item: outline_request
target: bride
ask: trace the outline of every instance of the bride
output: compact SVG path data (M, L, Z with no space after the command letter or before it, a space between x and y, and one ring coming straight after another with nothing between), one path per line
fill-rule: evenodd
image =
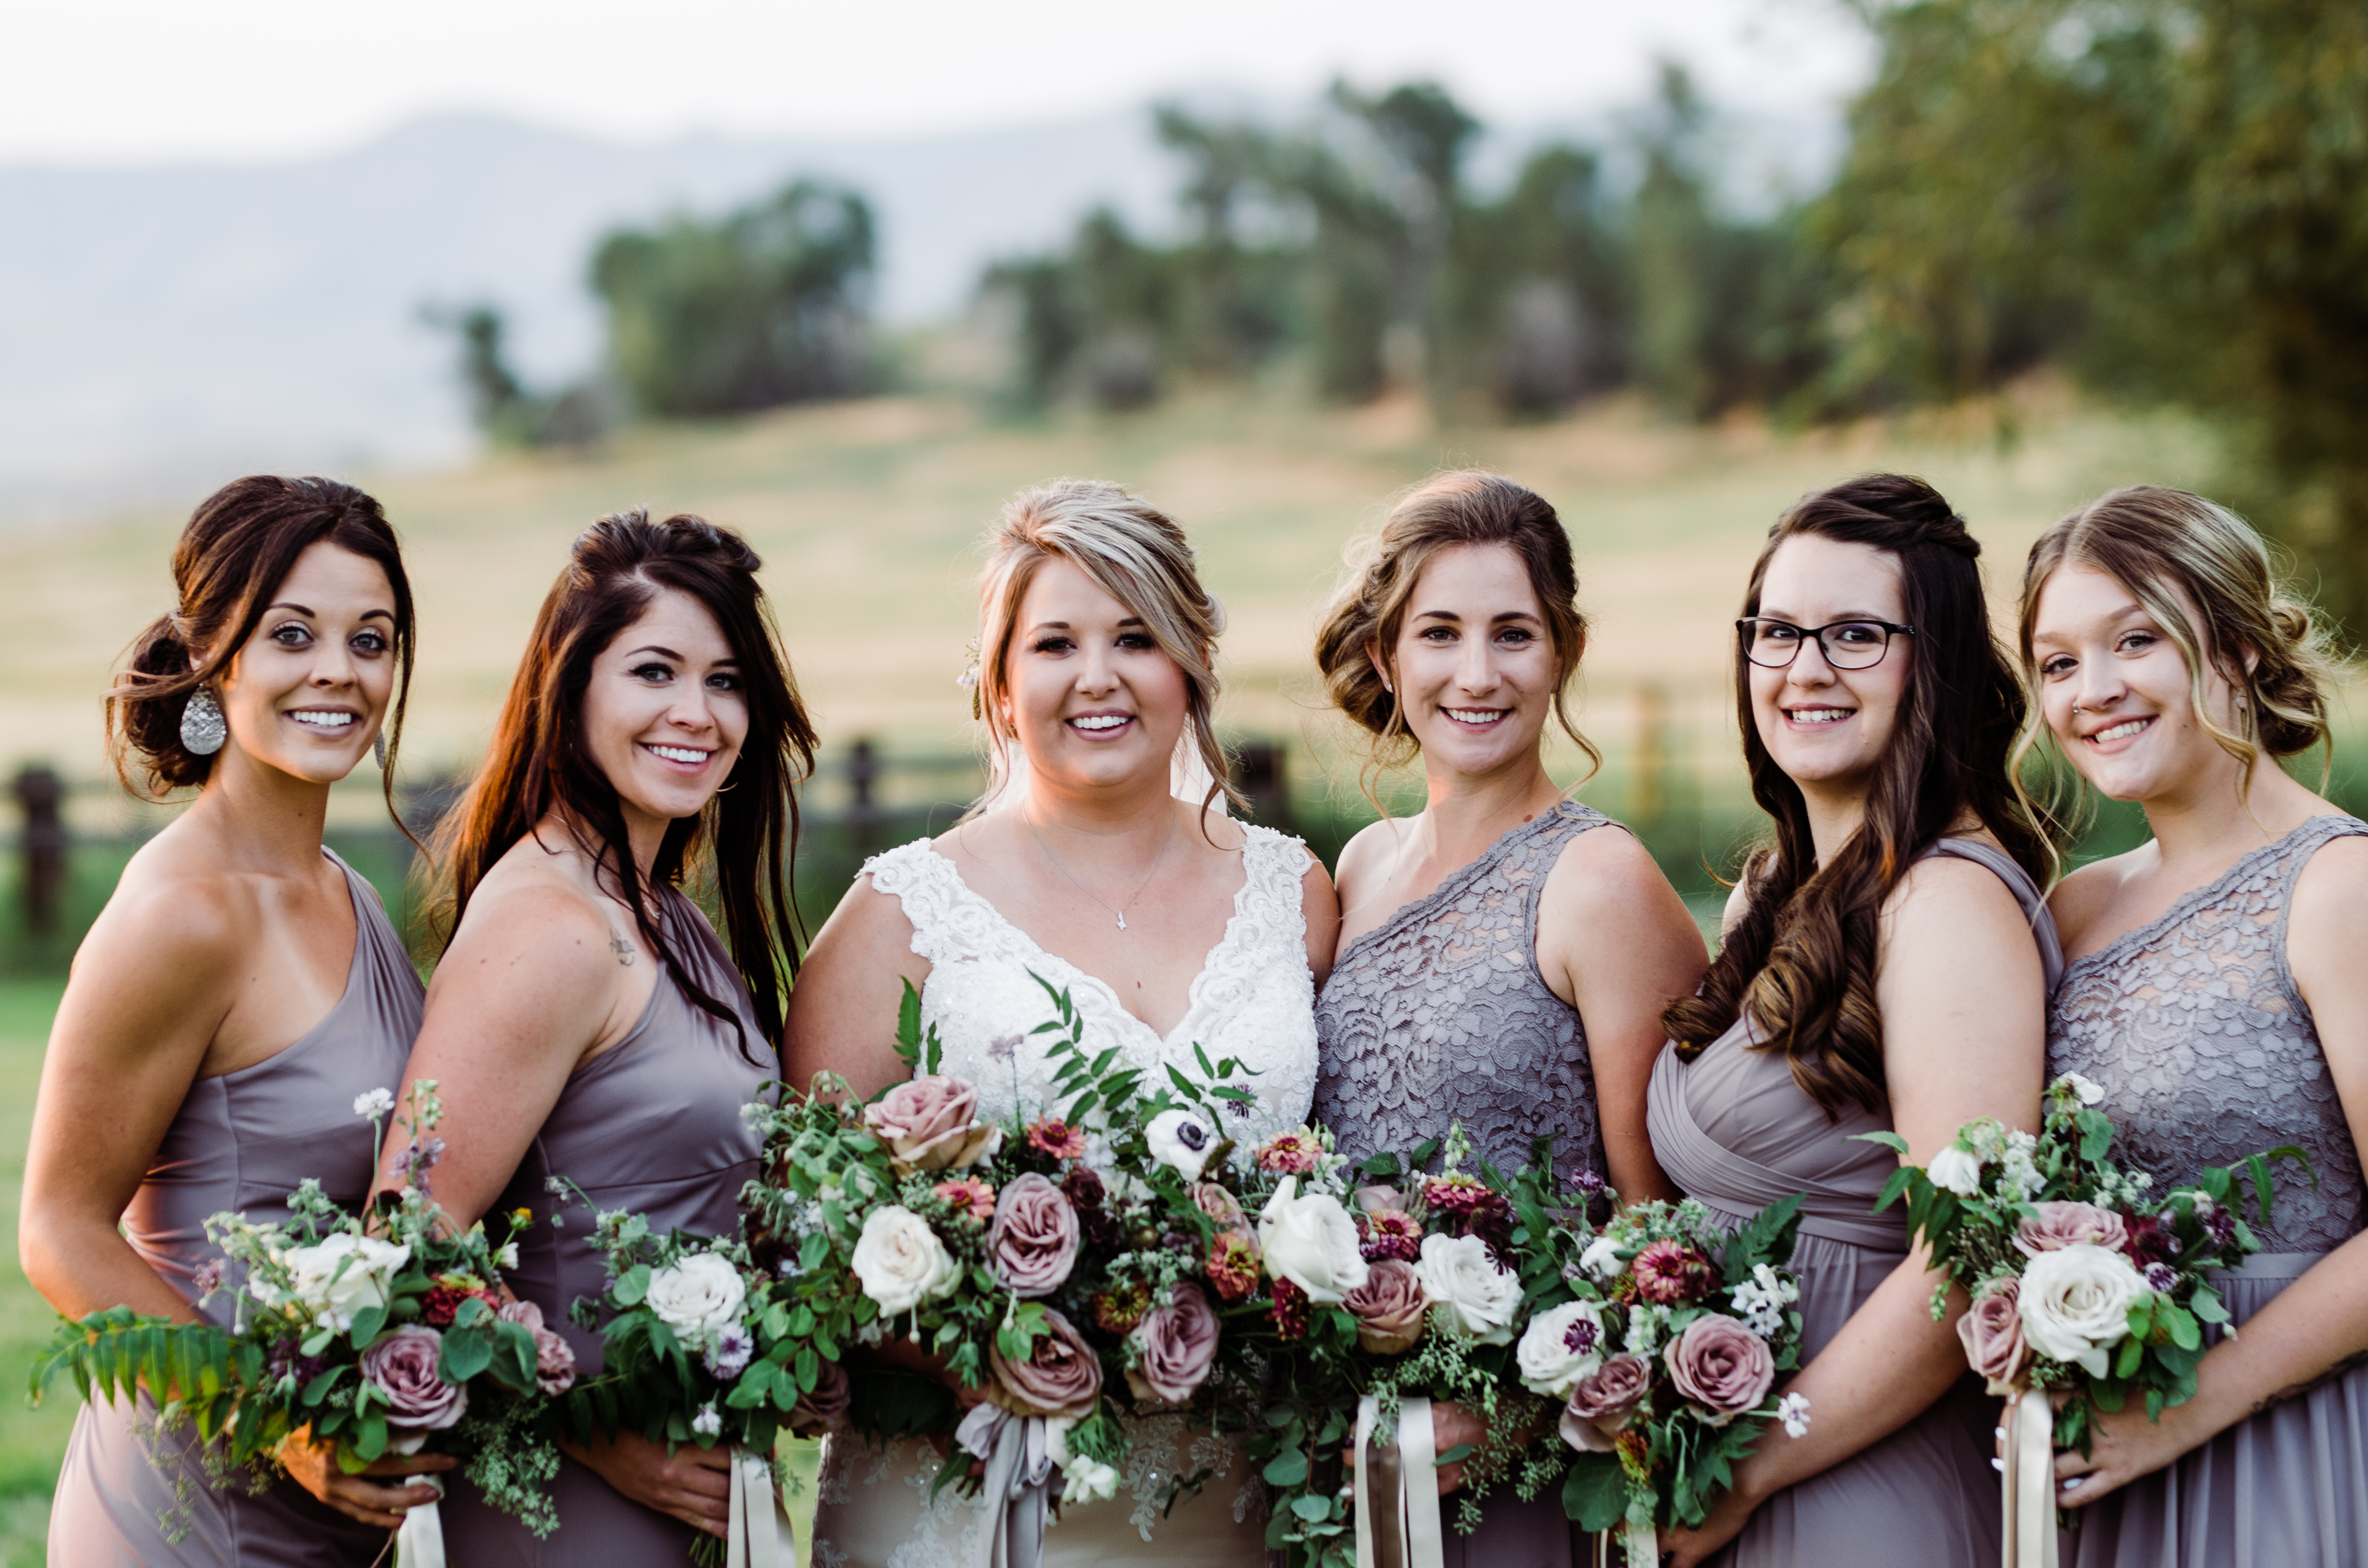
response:
M1065 479L1019 494L989 536L973 703L992 742L994 785L954 831L874 857L814 943L791 1003L784 1055L793 1085L827 1069L867 1096L905 1074L892 1042L901 975L920 989L923 1020L943 1038L943 1069L979 1086L983 1117L1037 1114L1054 1104L1052 1073L1032 1029L1052 1013L1036 976L1070 990L1095 1051L1114 1046L1156 1078L1161 1063L1191 1066L1194 1044L1255 1070L1245 1085L1259 1097L1233 1132L1247 1140L1305 1119L1317 1065L1312 997L1331 954L1338 905L1325 871L1298 840L1222 814L1224 760L1212 728L1220 608L1200 585L1189 542L1170 518L1114 484ZM1068 1509L1045 1538L1048 1568L1252 1562L1264 1554L1259 1478L1231 1444L1169 1415L1135 1422L1126 1480L1116 1499ZM931 1444L840 1437L825 1454L814 1533L816 1568L964 1568L980 1559L983 1506L929 1484L942 1460ZM1206 1483L1162 1515L1169 1482L1205 1471Z

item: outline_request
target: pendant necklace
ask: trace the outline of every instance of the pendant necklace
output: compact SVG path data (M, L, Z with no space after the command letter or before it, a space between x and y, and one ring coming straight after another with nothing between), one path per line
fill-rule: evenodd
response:
M1020 814L1042 853L1056 871L1089 898L1114 915L1118 930L1124 933L1128 928L1123 911L1139 898L1161 868L1173 839L1175 829L1174 816L1171 812L1167 834L1149 872L1122 905L1114 906L1103 900L1066 869L1050 849L1024 809Z

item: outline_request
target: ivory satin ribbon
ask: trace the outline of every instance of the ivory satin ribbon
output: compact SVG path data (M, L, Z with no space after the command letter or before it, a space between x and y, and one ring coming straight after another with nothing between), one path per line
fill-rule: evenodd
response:
M2057 1568L2058 1559L2054 1471L2053 1410L2044 1392L2028 1390L2018 1396L2006 1421L2002 1490L2004 1568Z
M732 1449L732 1473L725 1568L796 1568L796 1547L794 1530L775 1482L770 1457L745 1447Z
M1377 1397L1362 1398L1356 1425L1355 1477L1356 1568L1443 1568L1443 1541L1436 1477L1436 1442L1430 1403L1427 1398L1402 1398L1395 1443L1375 1442L1379 1413Z
M438 1503L432 1502L407 1508L396 1534L395 1562L398 1568L447 1568ZM440 1496L446 1489L441 1476L430 1473L406 1478L405 1483L423 1483L433 1487Z

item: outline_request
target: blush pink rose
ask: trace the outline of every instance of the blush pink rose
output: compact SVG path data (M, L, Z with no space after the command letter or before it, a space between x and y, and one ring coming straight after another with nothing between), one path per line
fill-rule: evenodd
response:
M546 1396L555 1397L569 1392L576 1379L577 1368L574 1349L563 1336L546 1326L539 1304L529 1301L516 1301L500 1307L497 1314L502 1320L526 1326L531 1333L536 1346L538 1386Z
M1630 1353L1609 1357L1597 1370L1580 1381L1569 1396L1559 1422L1560 1435L1570 1447L1586 1452L1610 1452L1614 1447L1614 1435L1624 1427L1650 1393L1651 1368L1644 1358Z
M394 1330L361 1355L359 1369L363 1380L373 1385L387 1400L387 1423L393 1428L419 1433L450 1428L462 1418L468 1404L466 1387L444 1381L438 1371L442 1335L433 1328L413 1324Z
M1993 1283L1958 1321L1957 1329L1972 1370L1987 1379L1988 1394L2006 1398L2018 1392L2018 1381L2031 1358L2019 1311L2019 1281L2010 1278Z
M1083 1418L1092 1413L1100 1396L1102 1376L1099 1358L1062 1313L1048 1311L1045 1315L1049 1332L1034 1340L1030 1357L1021 1362L1007 1359L996 1346L989 1346L989 1364L993 1377L987 1397L1001 1408L1018 1415Z
M1079 1246L1080 1224L1076 1210L1057 1185L1042 1174L1029 1173L1008 1181L1000 1193L987 1238L988 1259L996 1279L1020 1298L1044 1297L1069 1278Z
M1136 1363L1126 1370L1127 1384L1138 1399L1171 1404L1188 1403L1209 1375L1217 1347L1220 1323L1207 1295L1199 1286L1188 1282L1175 1285L1167 1303L1147 1312L1130 1335L1141 1352Z
M1414 1265L1397 1258L1382 1258L1370 1263L1365 1283L1349 1293L1342 1303L1356 1319L1359 1347L1374 1354L1397 1354L1411 1349L1421 1335L1429 1301Z
M2021 1222L2013 1244L2028 1257L2085 1243L2117 1251L2125 1250L2129 1239L2127 1227L2119 1214L2082 1201L2055 1200L2035 1204L2036 1215Z
M1665 1361L1677 1391L1709 1413L1711 1426L1724 1426L1736 1415L1758 1407L1772 1387L1775 1369L1770 1346L1735 1318L1714 1312L1695 1319L1665 1351Z
M977 1090L959 1078L932 1074L896 1085L862 1111L862 1122L886 1145L898 1174L966 1167L986 1152L997 1130L976 1119Z

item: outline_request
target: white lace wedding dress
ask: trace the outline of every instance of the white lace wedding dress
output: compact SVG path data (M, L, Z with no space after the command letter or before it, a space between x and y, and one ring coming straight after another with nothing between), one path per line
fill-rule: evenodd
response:
M1246 824L1245 878L1225 931L1190 988L1187 1014L1165 1039L1124 1008L1110 986L1040 947L962 881L952 862L922 839L874 858L865 867L876 890L897 897L915 929L911 949L932 965L921 999L923 1024L936 1026L945 1049L941 1068L979 1086L982 1114L1003 1119L1019 1107L1032 1114L1055 1101L1042 1040L1028 1033L1053 1016L1048 998L1030 974L1068 990L1086 1023L1088 1049L1115 1047L1156 1077L1164 1063L1190 1067L1196 1042L1212 1062L1230 1055L1255 1071L1239 1081L1259 1098L1228 1131L1247 1140L1304 1121L1317 1070L1313 984L1306 960L1301 884L1311 862L1300 840ZM1234 1445L1168 1415L1133 1422L1127 1475L1116 1499L1066 1509L1045 1535L1045 1568L1168 1568L1262 1562L1264 1520L1258 1478ZM980 1561L985 1508L950 1487L929 1498L941 1459L921 1441L880 1445L834 1437L824 1456L814 1542L814 1568L972 1568ZM1175 1474L1214 1471L1201 1490L1161 1516L1162 1491Z

